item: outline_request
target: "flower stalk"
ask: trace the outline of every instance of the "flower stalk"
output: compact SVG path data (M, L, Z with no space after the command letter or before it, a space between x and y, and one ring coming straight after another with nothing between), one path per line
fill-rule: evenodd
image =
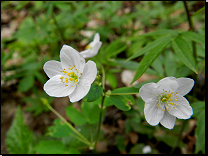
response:
M67 126L75 132L78 136L71 134L72 136L86 144L90 146L92 146L92 144L80 133L68 122L54 109L47 103L44 103L48 108L62 120Z

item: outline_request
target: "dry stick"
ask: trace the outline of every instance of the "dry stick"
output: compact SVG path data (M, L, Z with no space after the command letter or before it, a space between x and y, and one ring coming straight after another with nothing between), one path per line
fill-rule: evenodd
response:
M185 2L184 0L183 3L185 8L188 21L189 25L189 31L194 31L192 32L196 31L194 29L192 20L190 14L187 4L186 0ZM177 140L175 144L170 153L173 153L178 146L180 142L182 133L184 129L187 122L187 120L184 120L182 124L181 130L180 130L178 139ZM192 41L193 53L195 59L196 65L197 68L197 57L196 46L196 42ZM196 89L198 78L196 73L194 73L195 87L194 85L193 92L193 97L196 97Z

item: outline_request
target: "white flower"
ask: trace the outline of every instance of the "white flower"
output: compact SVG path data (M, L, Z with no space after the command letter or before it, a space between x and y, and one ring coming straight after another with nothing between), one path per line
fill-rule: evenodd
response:
M186 98L182 97L185 95L189 93L189 92L192 88L194 84L193 80L189 78L180 78L176 79L175 77L168 77L161 79L159 82L155 83L148 83L142 86L140 89L139 93L142 98L145 102L144 114L146 119L148 123L154 126L160 123L165 127L169 129L173 128L175 124L176 117L180 119L187 119L191 117L193 113L192 107L190 105Z
M71 102L74 102L78 101L84 97L89 91L92 83L95 79L97 72L96 64L92 61L87 61L89 62L85 63L85 59L80 55L78 51L77 51L71 47L64 44L60 52L60 58L61 62L53 60L49 61L48 61L44 64L43 68L45 72L50 79L45 83L43 88L48 95L54 97L62 97L69 96Z
M143 149L142 152L145 154L153 152L152 151L151 147L148 145L146 145Z
M102 44L102 41L101 43L99 33L96 33L92 42L86 46L85 50L79 53L85 58L89 58L94 56L97 55L98 52Z

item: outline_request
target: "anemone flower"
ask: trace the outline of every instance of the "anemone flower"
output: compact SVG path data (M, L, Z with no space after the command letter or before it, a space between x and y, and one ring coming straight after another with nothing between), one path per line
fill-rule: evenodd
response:
M193 80L189 78L180 78L176 79L175 77L167 77L162 79L158 82L156 83L148 83L142 86L140 89L139 93L141 97L145 102L144 114L146 119L149 124L154 126L160 123L165 127L169 129L171 129L175 126L176 117L180 119L187 119L191 117L193 113L193 112L192 108L187 100L184 96L190 92L194 85L194 80Z
M92 42L86 46L85 50L79 53L85 58L89 58L94 56L97 55L98 52L102 44L102 41L101 43L99 33L96 33Z
M96 64L92 61L89 60L86 64L85 60L81 54L77 51L71 47L64 44L60 52L60 58L61 62L53 60L48 61L44 64L43 68L45 72L50 79L45 83L43 88L48 95L54 97L63 97L68 96L71 102L76 102L83 98L89 91L91 86L91 85L95 79L97 72Z

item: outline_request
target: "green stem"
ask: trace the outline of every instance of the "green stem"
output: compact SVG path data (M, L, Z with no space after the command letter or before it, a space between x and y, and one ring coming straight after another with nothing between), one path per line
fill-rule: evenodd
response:
M140 94L138 93L110 93L110 95L123 95L136 94Z
M96 149L96 145L99 138L100 129L101 125L102 117L102 112L103 108L104 96L102 96L101 106L100 111L99 119L99 123L97 132L94 146L94 149Z
M102 96L101 105L99 117L99 121L98 128L95 141L94 148L95 150L96 148L97 141L99 140L100 129L102 120L103 102L104 104L104 93ZM105 90L105 70L102 64L102 63L98 57L96 55L96 57L99 62L101 66L102 72L102 86L104 92Z
M79 140L90 146L92 146L92 144L81 134L68 122L55 110L48 104L45 105L55 114L70 128L81 138ZM74 135L73 135L74 137L76 136ZM77 139L79 138L77 137L76 137Z

